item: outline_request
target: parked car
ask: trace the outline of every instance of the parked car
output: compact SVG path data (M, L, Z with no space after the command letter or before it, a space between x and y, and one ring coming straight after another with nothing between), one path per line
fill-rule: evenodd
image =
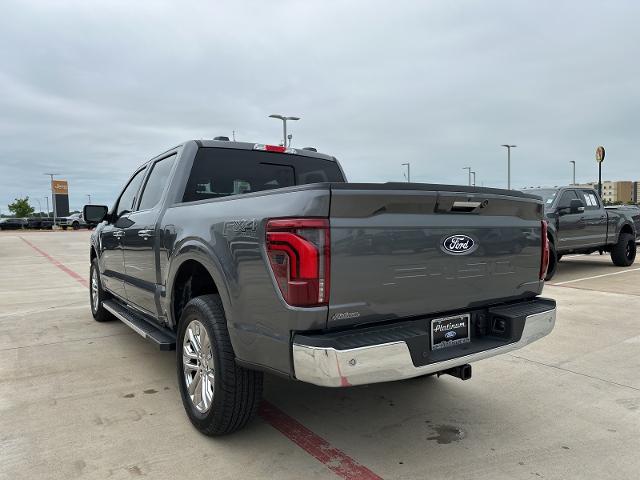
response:
M550 260L546 280L550 280L556 272L558 263L564 254L589 254L595 252L609 252L613 263L618 266L630 266L635 262L636 253L637 223L633 221L636 213L625 209L605 209L599 195L594 189L571 186L546 189L527 189L528 193L538 195L543 199L545 207L545 216L549 222Z
M23 229L27 227L27 220L23 218L0 218L0 230L8 230Z
M399 183L375 184L348 183L336 158L309 150L227 141L187 141L138 167L112 206L85 205L84 218L100 223L90 239L90 304L94 319L101 322L116 317L164 350L177 349L176 364L179 389L187 415L196 428L207 435L227 434L244 426L255 413L261 398L263 371L326 387L343 387L436 374L449 374L465 380L471 377L470 363L523 347L547 335L555 327L555 301L541 297L548 260L548 240L540 198L522 192L462 186Z
M61 226L63 230L67 230L70 226L73 230L77 230L81 228L89 228L89 225L85 221L82 213L76 213L66 217L62 217L57 219L57 223Z
M27 228L32 229L51 229L53 224L53 219L50 217L31 217L27 219Z

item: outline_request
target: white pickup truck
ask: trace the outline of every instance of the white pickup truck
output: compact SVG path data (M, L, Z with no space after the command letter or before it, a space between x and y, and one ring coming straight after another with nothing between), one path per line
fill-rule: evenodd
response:
M70 227L74 230L77 230L81 228L87 228L88 226L83 217L82 213L76 213L66 217L59 218L57 223L65 230Z

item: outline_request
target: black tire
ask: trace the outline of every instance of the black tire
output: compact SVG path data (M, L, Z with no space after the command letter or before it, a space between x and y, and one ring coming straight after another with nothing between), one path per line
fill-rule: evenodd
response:
M629 266L633 264L635 260L637 248L635 238L633 234L625 233L621 233L617 242L613 247L611 251L611 258L614 265L619 266Z
M557 254L557 262L560 262L563 256L562 254Z
M559 260L555 247L553 243L549 242L549 264L545 278L545 282L551 280L556 273Z
M263 377L262 372L252 371L239 366L235 363L235 356L228 333L223 306L218 295L211 294L193 298L184 308L179 324L176 345L176 359L178 382L184 408L192 424L202 433L209 436L226 435L244 427L255 415L262 397ZM197 409L188 392L183 363L185 336L189 325L195 321L199 322L205 329L212 348L210 352L213 362L214 375L213 386L213 397L208 410L203 413Z
M72 225L73 230L78 230L79 228L79 223L77 222L73 222Z
M109 321L114 319L113 315L103 307L102 302L110 298L110 294L103 289L102 287L97 258L94 258L91 263L90 272L89 291L91 311L94 320L101 322ZM94 275L96 276L97 288L93 286ZM98 302L94 302L94 297L97 293Z

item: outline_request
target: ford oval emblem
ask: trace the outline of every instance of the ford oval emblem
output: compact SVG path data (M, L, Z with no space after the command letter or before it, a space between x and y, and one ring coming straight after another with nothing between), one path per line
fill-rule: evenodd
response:
M462 234L455 234L445 238L442 243L442 249L447 253L455 255L466 255L471 253L477 249L477 243L469 236Z
M454 338L457 334L455 331L449 331L445 334L445 338L450 339Z

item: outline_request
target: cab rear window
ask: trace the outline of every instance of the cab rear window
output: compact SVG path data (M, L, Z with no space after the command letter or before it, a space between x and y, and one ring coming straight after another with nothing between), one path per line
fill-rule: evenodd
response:
M216 148L202 148L197 152L183 196L183 202L188 202L280 188L304 184L328 182L344 182L343 176L336 162L328 160L302 156L259 151Z

